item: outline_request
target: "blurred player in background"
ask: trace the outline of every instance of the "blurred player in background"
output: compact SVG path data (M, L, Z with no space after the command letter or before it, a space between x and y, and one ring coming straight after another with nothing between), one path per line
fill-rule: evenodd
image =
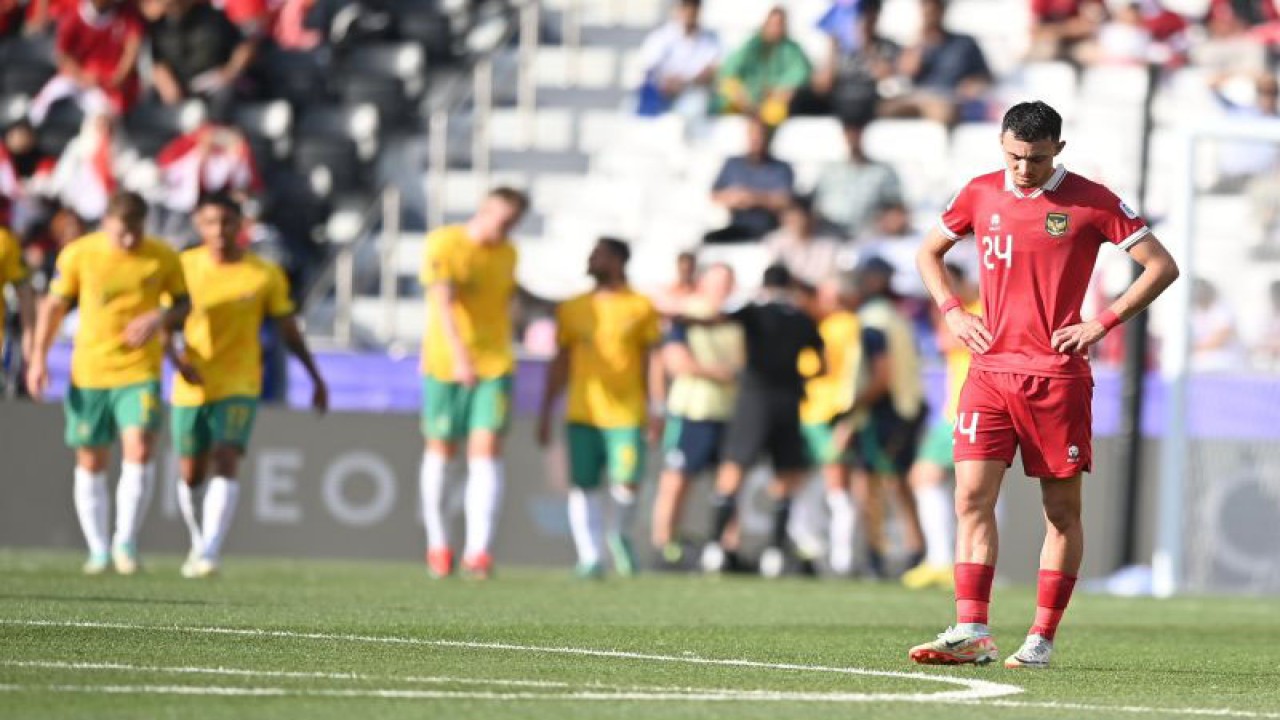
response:
M878 381L865 399L869 413L866 422L857 433L856 446L861 471L855 474L855 497L867 528L870 572L881 579L888 576L882 526L880 491L887 487L892 490L910 559L907 567L918 565L922 557L924 543L913 495L905 479L914 460L921 430L927 411L921 377L920 360L912 324L897 307L892 289L894 267L881 258L871 257L860 264L855 274L860 301L858 315L863 326L881 334L887 359L887 378L882 364L876 380L887 381L887 387Z
M508 419L515 361L512 345L511 306L515 290L516 249L508 237L529 206L526 195L504 186L490 192L468 224L442 227L428 235L420 279L427 292L427 329L423 342L424 398L421 427L427 441L419 479L427 539L426 561L430 575L445 578L454 570L454 553L449 544L443 506L447 464L465 441L468 473L465 502L466 536L462 560L463 570L471 577L487 578L492 570L491 544L501 503L504 481L501 446Z
M6 284L11 285L17 300L20 335L16 349L10 356L10 371L28 361L32 355L35 327L35 313L36 299L35 292L29 281L30 273L23 259L23 251L18 239L8 228L0 226L0 351L4 346L5 323L8 316L5 304L4 288Z
M925 544L926 555L924 561L907 571L902 579L905 586L914 590L933 586L953 588L954 536L954 511L951 494L946 487L947 476L955 469L953 433L960 393L969 369L971 357L969 349L952 335L940 315L935 315L937 341L946 358L947 404L926 434L918 456L908 475L909 484L915 495ZM976 316L982 316L982 304L977 284L968 278L963 268L949 262L946 266L949 279L964 310Z
M775 474L769 492L775 503L769 544L761 556L760 573L771 578L783 573L785 566L792 493L800 486L810 465L806 446L800 427L799 408L806 389L798 368L800 356L808 349L822 357L823 343L815 321L795 303L792 278L784 266L774 265L765 270L761 294L755 301L725 316L743 326L746 354L737 400L727 431L723 461L719 469L713 503L712 538L703 550L701 565L705 572L720 572L738 564L736 543L728 543L725 531L736 517L737 495L742 487L745 474L763 454L769 455ZM825 362L820 359L812 373L825 374Z
M626 271L631 249L621 240L602 237L588 259L588 272L596 284L595 289L562 303L556 311L558 352L549 367L537 432L539 444L546 448L552 440L552 417L558 397L569 387L566 436L572 486L568 498L569 519L578 559L576 574L586 579L603 576L604 509L599 489L605 479L615 504L615 527L606 537L616 573L631 575L638 569L630 533L637 514L637 487L643 478L647 441L657 440L662 421L662 374L658 354L653 352L661 339L660 318L651 301L628 286Z
M182 329L183 348L171 350L180 373L174 381L171 403L171 434L179 460L178 506L190 533L191 549L181 572L187 578L207 577L218 573L222 547L232 521L239 496L238 469L254 425L262 383L262 350L259 333L265 320L275 322L286 347L297 357L313 382L312 407L320 414L327 409L327 389L294 317L295 310L284 273L279 267L241 247L237 241L244 220L239 205L227 195L202 198L193 218L202 244L179 255L191 298L191 310Z
M733 322L691 327L676 320L667 333L662 350L662 359L671 382L667 402L668 417L663 438L664 469L659 478L651 525L651 543L668 566L680 565L685 550L676 535L690 480L719 466L726 426L734 407L737 377L743 362L742 327ZM725 264L714 264L705 270L697 285L697 294L682 302L682 313L701 318L719 316L733 290L735 280L733 270Z
M83 571L95 575L105 572L112 560L118 573L129 575L139 571L137 536L153 491L154 468L151 462L161 418L160 376L163 353L161 331L179 328L190 307L179 258L165 241L143 235L148 206L138 194L122 191L111 198L100 230L73 241L61 252L49 293L40 308L33 356L26 379L32 398L42 398L49 384L47 357L66 312L78 305L79 318L72 359L71 385L65 398L66 440L76 455L74 499L78 517L90 551ZM109 540L109 501L106 476L111 447L118 438L122 445L122 468L116 492L116 524L114 538ZM172 301L167 309L160 304L165 296Z
M1040 479L1046 535L1041 553L1036 618L1022 647L1004 662L1009 667L1048 668L1058 626L1072 593L1083 555L1082 474L1091 470L1091 370L1085 353L1114 327L1146 307L1178 277L1177 265L1140 217L1107 188L1053 164L1063 148L1060 114L1041 101L1017 104L1004 115L1000 139L1005 169L974 178L949 203L938 226L929 233L918 257L919 269L952 334L973 351L972 365L959 399L955 429L957 540L955 573L957 624L908 653L914 661L927 664L987 663L999 657L988 627L988 608L998 549L995 505L1006 469L1020 448L1026 475ZM1081 322L1080 311L1101 245L1110 243L1127 252L1144 270L1128 289L1095 319ZM977 237L984 314L981 318L965 310L943 267L946 253L969 233Z
M811 462L821 472L829 515L829 567L838 576L852 573L856 523L855 506L850 493L850 469L853 459L849 443L840 441L835 432L838 422L851 414L864 372L864 353L863 328L854 310L856 298L853 286L841 278L831 278L818 286L815 307L815 315L824 347L826 373L809 375L800 409L800 419ZM801 359L803 372L818 367L818 357L807 352Z

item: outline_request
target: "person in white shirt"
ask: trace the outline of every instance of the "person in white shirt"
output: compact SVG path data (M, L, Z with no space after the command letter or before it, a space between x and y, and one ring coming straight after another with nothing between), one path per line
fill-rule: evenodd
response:
M674 8L672 20L652 32L645 40L641 53L645 76L644 85L640 88L637 109L639 115L658 115L669 111L679 114L694 126L699 125L707 117L712 97L712 87L722 52L717 34L700 26L701 0L680 0Z
M1191 339L1191 370L1199 372L1217 372L1241 369L1244 359L1244 349L1237 331L1233 312L1222 299L1213 284L1202 278L1195 278L1194 283L1193 307L1190 319Z

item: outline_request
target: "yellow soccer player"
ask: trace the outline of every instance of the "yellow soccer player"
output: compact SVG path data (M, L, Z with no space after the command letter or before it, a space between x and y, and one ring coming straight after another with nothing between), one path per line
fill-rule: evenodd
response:
M233 518L239 492L238 467L252 431L262 384L262 351L259 332L265 319L275 321L285 345L305 367L313 386L312 407L321 414L327 409L327 389L296 323L287 280L279 267L236 244L243 220L239 206L229 197L211 196L202 200L193 219L202 244L179 256L191 295L191 311L183 328L183 349L175 354L180 375L175 379L172 398L171 434L180 463L179 508L191 534L191 550L181 573L186 577L208 577L218 572L222 545ZM211 468L211 480L203 481Z
M20 356L25 362L30 360L33 348L35 321L35 294L28 281L29 273L23 260L21 247L17 239L8 228L0 227L0 319L6 317L6 306L2 290L5 283L13 286L17 300L21 331L19 340ZM3 346L5 328L2 320L0 320L0 347Z
M78 304L79 322L74 341L71 381L64 403L67 442L76 452L74 505L91 554L83 569L89 574L101 574L112 560L120 574L133 574L139 569L136 538L152 492L155 471L150 463L161 418L160 377L163 349L160 331L180 327L190 305L177 253L163 241L143 234L147 203L135 193L123 192L111 197L101 230L73 241L60 254L48 297L40 306L33 357L26 379L32 398L42 398L48 386L47 356L62 320L73 304ZM123 461L116 493L116 531L109 545L109 503L105 473L111 446L118 437L121 441ZM173 300L167 309L161 306L165 295Z
M602 237L589 257L588 272L596 282L594 290L562 303L556 312L558 353L550 365L538 430L538 442L545 447L550 443L555 402L568 385L567 440L572 487L568 502L570 525L578 557L577 575L593 579L603 575L602 555L603 511L598 491L603 477L607 476L616 506L615 527L607 539L617 573L628 576L636 570L636 561L629 532L636 516L637 487L643 476L647 442L656 439L662 425L660 368L654 349L661 337L659 316L649 299L629 288L624 270L631 254L626 242ZM650 417L649 405L658 411Z
M463 569L474 578L487 578L492 571L491 546L503 491L502 436L507 426L515 360L512 344L511 305L514 296L517 253L508 236L527 208L527 198L517 190L498 188L490 192L473 218L466 224L437 229L429 235L420 277L428 296L426 333L423 344L424 399L421 425L426 441L420 480L427 545L427 570L437 578L452 573L454 556L447 537L443 506L446 465L462 442L466 442L468 474L465 503L467 528L463 557Z

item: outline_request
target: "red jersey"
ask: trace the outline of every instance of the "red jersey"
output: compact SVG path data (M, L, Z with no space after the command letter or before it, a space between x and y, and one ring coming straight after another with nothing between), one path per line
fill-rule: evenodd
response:
M1080 312L1101 243L1111 243L1126 250L1151 232L1143 220L1106 187L1059 167L1042 187L1024 194L1002 170L974 178L956 195L941 216L941 231L954 241L972 233L978 241L980 284L985 321L994 338L989 352L972 357L973 369L1048 377L1090 377L1090 367L1084 354L1060 354L1051 347L1051 335L1058 329L1081 322Z
M56 41L57 51L72 59L93 77L103 83L108 82L116 71L125 53L126 46L133 40L141 41L144 31L143 21L129 5L124 5L109 13L98 13L86 2L75 12L67 14L59 24ZM136 69L124 85L136 83Z

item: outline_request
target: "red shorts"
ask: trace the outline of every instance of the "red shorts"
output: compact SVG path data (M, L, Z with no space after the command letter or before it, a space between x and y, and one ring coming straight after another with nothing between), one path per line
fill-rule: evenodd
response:
M961 392L953 437L955 460L1000 460L1011 466L1016 450L1021 449L1024 471L1028 476L1038 478L1068 478L1091 470L1092 409L1093 381L1090 377L1070 378L1045 377L971 369Z

